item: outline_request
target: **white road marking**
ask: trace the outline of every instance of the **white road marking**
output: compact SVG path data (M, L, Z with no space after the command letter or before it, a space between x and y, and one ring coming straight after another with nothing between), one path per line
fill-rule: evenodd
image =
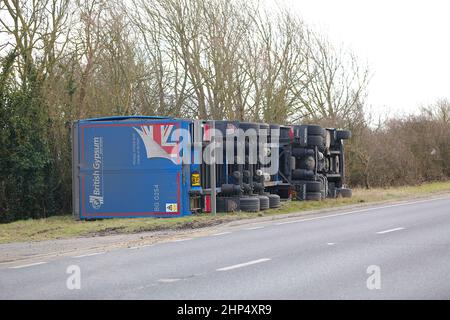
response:
M96 252L94 253L85 254L76 256L72 257L74 258L80 258L94 256L104 254L107 252Z
M257 227L252 227L242 229L244 230L249 230L247 231L262 229L265 227L263 226L259 226Z
M34 263L23 265L16 266L10 267L8 268L12 269L19 269L29 267L45 264L48 262L37 262L35 263Z
M234 265L222 268L216 269L216 271L226 271L239 268L248 266L264 262L272 260L269 258L263 258L261 259L255 260L244 263Z
M231 234L231 232L224 232L220 233L213 234L210 236L219 236L229 234Z
M377 210L383 209L414 204L427 202L441 200L445 200L450 199L447 197L441 197L443 198L439 198L422 200L411 202L396 204L383 206L379 207L374 207L357 210L346 212L317 217L305 219L275 223L275 225L281 225L294 223L311 221L315 220L328 218L333 217L348 215L358 213Z
M178 279L175 278L171 279L159 279L158 282L166 283L170 283L179 281L182 279Z
M406 228L400 227L396 228L395 228L382 231L377 232L377 234L384 234L397 231L403 230Z
M145 245L139 246L130 247L127 249L134 250L150 247L154 245L148 244L148 245Z
M300 220L296 220L283 222L275 223L275 225L282 225L296 223L304 221L307 221L311 219L302 219Z
M180 242L192 240L192 238L185 238L183 239L177 239L170 242Z
M332 242L328 242L330 243L326 243L328 244L326 245L333 246L337 243Z

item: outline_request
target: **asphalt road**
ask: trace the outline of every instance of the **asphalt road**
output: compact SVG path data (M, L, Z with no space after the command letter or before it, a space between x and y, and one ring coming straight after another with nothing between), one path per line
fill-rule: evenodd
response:
M64 257L50 261L35 261L31 264L0 266L0 299L7 299L450 299L450 198L446 197L343 211L306 219L297 218L278 221L268 221L226 230L217 234L135 248L113 250L106 252L96 252L75 257ZM67 284L69 276L69 285L73 286L79 283L82 288L69 290ZM79 267L80 274L79 281L74 280Z

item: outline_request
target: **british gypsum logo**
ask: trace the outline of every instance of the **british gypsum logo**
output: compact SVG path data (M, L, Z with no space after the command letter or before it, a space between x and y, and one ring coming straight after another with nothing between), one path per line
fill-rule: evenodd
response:
M179 164L179 156L178 143L172 140L175 127L174 125L153 124L155 125L143 126L139 127L141 128L133 127L133 128L140 136L144 143L148 160L149 158L165 158L171 160L175 164Z
M94 209L98 210L104 202L103 193L103 137L94 137L93 142L93 146L94 154L92 168L93 166L92 181L92 195L89 196L89 202Z

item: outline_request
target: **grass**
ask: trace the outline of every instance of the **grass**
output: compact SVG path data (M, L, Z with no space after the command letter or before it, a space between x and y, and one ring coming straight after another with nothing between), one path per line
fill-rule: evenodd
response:
M362 189L354 189L352 198L329 199L319 202L311 201L305 202L293 201L284 203L281 208L255 213L230 213L226 214L220 213L215 216L204 214L179 218L163 219L148 218L134 219L109 219L93 221L76 221L70 216L59 216L43 219L18 221L6 224L0 224L0 243L4 243L58 239L116 234L137 233L147 231L191 229L216 225L230 221L305 211L355 204L391 200L399 200L424 195L443 192L450 192L450 181L429 183L417 186L411 186L394 188L366 190Z

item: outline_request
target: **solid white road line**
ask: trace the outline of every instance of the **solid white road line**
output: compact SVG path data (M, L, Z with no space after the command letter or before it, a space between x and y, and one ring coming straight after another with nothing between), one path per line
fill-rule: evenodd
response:
M358 213L377 210L394 207L403 206L420 203L428 202L433 201L450 199L449 197L440 197L442 198L429 199L410 202L397 204L389 205L378 207L374 207L357 210L346 212L317 217L305 219L300 219L298 220L275 223L275 225L281 225L294 223L310 221L328 218L333 217L348 215Z
M8 268L13 269L18 269L34 266L45 264L48 262L37 262L35 263L29 264L16 266L10 267Z
M177 239L170 242L180 242L192 240L192 238L185 238L183 239Z
M403 230L406 228L400 227L396 228L395 228L382 231L377 232L377 234L384 234L397 231Z
M231 232L222 232L220 233L213 234L210 236L219 236L229 234L231 234Z
M261 259L255 260L244 263L234 265L222 268L216 269L216 271L226 271L239 268L248 266L264 262L272 260L269 258L263 258Z
M76 256L72 257L74 258L80 258L94 256L104 254L107 252L96 252L94 253L85 254Z

